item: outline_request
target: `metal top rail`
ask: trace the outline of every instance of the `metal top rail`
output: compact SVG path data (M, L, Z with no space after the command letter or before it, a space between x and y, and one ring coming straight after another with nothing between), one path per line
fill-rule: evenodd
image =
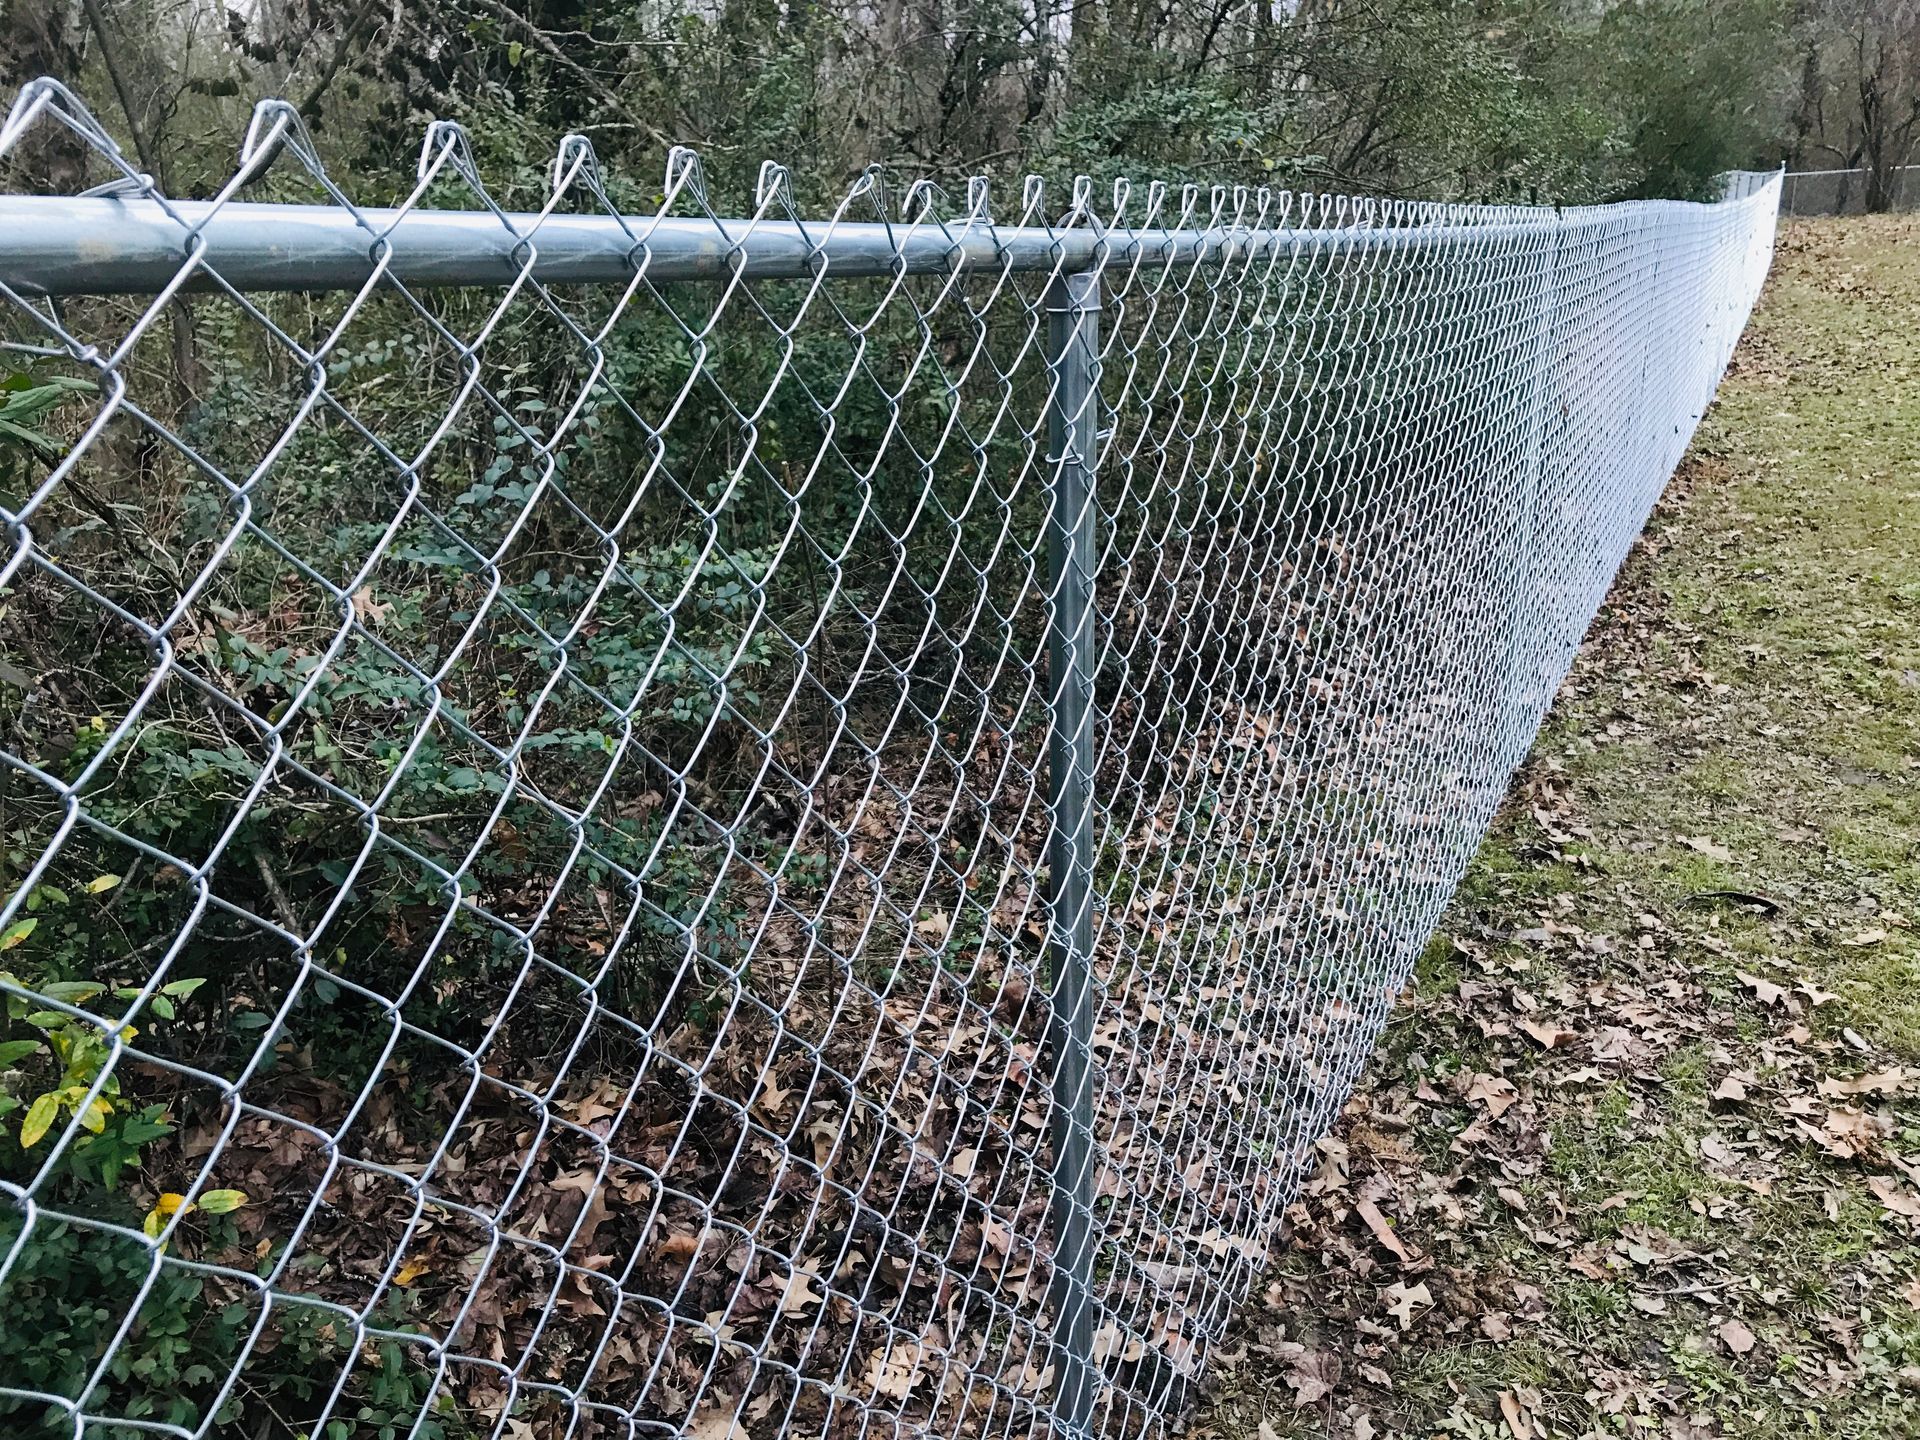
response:
M1363 210L1320 225L1257 227L1217 223L1195 228L997 225L981 219L893 223L593 215L411 207L350 210L322 205L0 195L0 283L22 297L155 292L168 288L309 291L356 289L382 273L414 286L498 285L524 275L542 284L627 284L639 273L656 282L881 276L969 271L1064 273L1137 264L1228 263L1281 256L1353 257L1388 252L1446 252L1536 237L1563 217L1556 209L1505 208L1476 223L1460 223L1453 207L1434 207L1424 222L1377 224Z
M171 285L191 253L229 285L242 290L332 290L358 288L381 270L412 286L497 285L523 273L546 284L626 284L639 272L656 282L806 278L825 271L844 278L955 271L1070 272L1126 263L1225 263L1282 253L1364 253L1447 248L1539 233L1553 216L1482 224L1256 229L1227 227L1143 230L848 222L810 226L794 221L523 213L423 209L366 209L354 214L329 206L0 196L0 283L23 295L150 293ZM183 288L213 288L213 276L197 273Z
M1035 224L1044 187L1029 176L1019 225L997 226L987 214L985 177L970 180L966 216L942 221L925 202L900 220L847 221L843 210L871 181L863 178L829 220L770 219L765 212L788 199L783 168L762 167L759 211L750 218L724 218L708 210L698 158L678 146L668 155L661 214L616 215L584 137L563 138L551 169L550 197L541 211L513 213L494 206L475 170L466 136L457 123L437 122L427 128L412 192L395 208L356 207L328 181L298 114L283 100L260 102L242 144L237 172L211 201L163 198L64 85L43 78L26 85L0 127L0 153L41 117L75 132L120 172L112 183L75 197L0 194L0 285L17 297L235 290L323 291L357 289L383 276L414 286L492 286L529 279L542 284L629 284L640 274L650 282L873 277L981 272L1062 274L1143 264L1214 264L1302 255L1341 258L1395 252L1447 253L1540 235L1570 213L1553 207L1472 206L1215 187L1206 225L1155 225L1167 187L1150 186L1143 227L1123 226L1124 191L1116 189L1112 225L1103 225L1087 203L1092 182L1076 180L1072 210L1059 225ZM243 202L235 197L286 150L329 192L331 204ZM440 210L419 204L435 178L465 179L486 209ZM1775 172L1731 172L1723 178L1724 199L1741 199L1763 187ZM601 206L600 214L563 213L559 206L568 195ZM1176 221L1195 219L1200 188L1188 186ZM665 214L682 198L704 212L692 218Z
M1872 167L1858 166L1828 167L1797 170L1782 170L1786 180L1833 175L1866 175ZM1894 172L1920 168L1920 164L1903 164L1890 167Z

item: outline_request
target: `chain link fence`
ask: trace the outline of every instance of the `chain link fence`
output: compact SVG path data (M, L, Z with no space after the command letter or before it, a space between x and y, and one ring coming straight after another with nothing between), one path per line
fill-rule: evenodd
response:
M1781 213L1794 216L1834 216L1867 214L1872 174L1863 167L1785 172L1783 179ZM1894 166L1889 173L1887 196L1891 212L1906 212L1920 208L1920 165Z
M1279 1240L1279 1225L1608 586L1708 401L1769 264L1778 177L1732 177L1723 203L1495 210L1159 184L952 194L863 175L828 212L803 213L777 166L737 209L710 200L697 158L675 151L659 186L602 174L583 139L562 143L537 213L496 202L456 126L428 131L413 192L377 210L326 169L288 106L262 105L228 186L197 203L162 197L64 88L38 82L0 129L0 165L58 152L62 192L0 196L3 862L0 1415L13 1436L588 1437L1144 1435L1175 1414Z

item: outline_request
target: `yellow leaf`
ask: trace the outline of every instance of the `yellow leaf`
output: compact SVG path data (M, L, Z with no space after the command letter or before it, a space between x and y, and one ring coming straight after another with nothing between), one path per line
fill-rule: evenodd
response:
M224 1214L237 1209L248 1203L249 1197L242 1191L235 1189L222 1189L207 1192L200 1197L198 1208L207 1214Z
M405 1263L395 1275L394 1283L403 1286L410 1285L430 1268L423 1257L416 1256Z
M59 1100L58 1093L48 1092L38 1097L30 1107L22 1123L20 1142L23 1148L31 1148L47 1133L57 1115Z
M0 933L0 951L8 950L24 942L33 932L39 923L37 918L30 918L16 922Z
M143 1225L144 1232L149 1239L157 1238L169 1217L183 1209L189 1212L194 1208L183 1195L176 1192L163 1192L146 1215Z
M103 1131L107 1120L111 1115L111 1106L104 1098L95 1098L87 1107L81 1116L82 1127L91 1133L98 1134Z
M83 887L86 893L93 894L100 894L112 889L121 883L122 877L118 875L109 873L100 875L91 880Z

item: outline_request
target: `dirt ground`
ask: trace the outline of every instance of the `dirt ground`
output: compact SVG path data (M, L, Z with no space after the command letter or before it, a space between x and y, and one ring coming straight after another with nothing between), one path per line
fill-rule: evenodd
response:
M1251 1305L1186 1433L1229 1440L1293 1437L1920 1437L1920 217L1788 222L1767 293L1687 461L1627 566L1361 1088L1323 1149L1321 1172L1292 1213L1292 1249Z

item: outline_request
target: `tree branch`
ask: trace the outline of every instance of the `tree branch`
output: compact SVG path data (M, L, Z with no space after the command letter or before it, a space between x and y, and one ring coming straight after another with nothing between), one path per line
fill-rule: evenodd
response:
M113 36L100 9L99 0L82 0L82 9L98 43L102 60L123 112L139 164L163 194L169 191L163 154L138 115ZM192 326L192 313L184 297L175 296L167 308L173 356L174 379L179 389L183 408L191 404L199 388L200 370Z

